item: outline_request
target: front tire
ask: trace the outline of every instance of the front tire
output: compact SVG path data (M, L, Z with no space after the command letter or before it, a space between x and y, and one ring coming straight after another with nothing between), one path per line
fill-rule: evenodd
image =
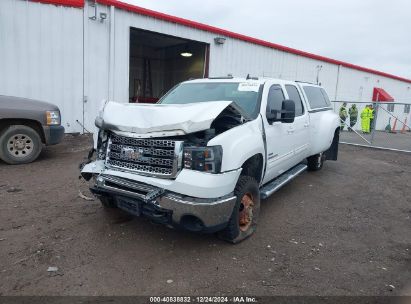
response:
M221 239L235 244L240 242L252 235L256 229L260 208L260 199L259 186L254 178L247 176L240 176L233 194L237 195L237 200L227 227L218 234Z
M33 162L39 155L42 149L42 144L41 139L38 133L33 129L27 126L23 125L13 125L5 129L0 136L0 158L4 161L9 164L23 164Z

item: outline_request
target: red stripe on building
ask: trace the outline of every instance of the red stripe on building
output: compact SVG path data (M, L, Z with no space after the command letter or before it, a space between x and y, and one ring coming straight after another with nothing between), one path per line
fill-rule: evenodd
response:
M73 7L83 8L84 6L84 0L29 0L33 2L38 2L47 4L51 4L64 6Z

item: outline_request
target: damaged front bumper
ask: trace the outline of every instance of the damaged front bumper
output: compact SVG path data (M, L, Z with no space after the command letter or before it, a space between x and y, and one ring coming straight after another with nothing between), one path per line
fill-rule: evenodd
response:
M209 179L207 186L196 189L200 182L203 186L205 182L187 175L185 178L182 170L176 180L155 179L157 184L150 180L152 178L115 170L104 169L104 161L98 161L87 165L82 170L82 175L93 173L97 180L91 190L97 196L111 197L117 206L127 212L138 216L143 215L157 222L178 227L197 232L213 232L223 229L230 219L236 200L233 192L240 170L219 174L208 174L200 173L203 178ZM184 184L186 189L196 190L199 195L193 196L188 193L177 192L172 190L183 188ZM213 193L220 194L224 192L228 194L211 197ZM233 182L226 182L232 180Z

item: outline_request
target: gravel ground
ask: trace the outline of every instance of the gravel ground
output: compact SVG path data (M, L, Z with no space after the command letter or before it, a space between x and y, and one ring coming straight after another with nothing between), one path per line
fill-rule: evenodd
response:
M354 132L344 131L340 133L340 142L344 142L356 144L365 145L395 149L403 150L411 152L411 132L400 133L400 132L395 133L391 133L379 131L375 131L373 138L371 134L362 134L362 132L357 130L358 133L372 144L369 144L363 139Z
M339 162L328 162L320 172L305 173L263 202L257 233L251 238L237 245L226 244L212 235L198 235L153 224L143 218L133 218L118 210L107 213L97 201L87 201L79 197L79 189L87 196L91 196L84 181L78 179L78 165L85 157L90 145L90 137L68 137L61 145L47 148L36 162L28 165L10 166L0 163L0 295L293 295L411 295L411 179L411 156L404 154L341 145ZM57 267L57 271L48 272L48 267Z

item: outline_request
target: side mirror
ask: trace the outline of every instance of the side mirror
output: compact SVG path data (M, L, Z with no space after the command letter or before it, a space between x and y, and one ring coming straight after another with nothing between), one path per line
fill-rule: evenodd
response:
M281 118L281 122L286 123L293 123L295 118L295 102L292 100L284 100L282 103Z
M278 121L278 113L279 111L272 109L269 107L266 112L266 117L269 124L271 124L276 121Z

